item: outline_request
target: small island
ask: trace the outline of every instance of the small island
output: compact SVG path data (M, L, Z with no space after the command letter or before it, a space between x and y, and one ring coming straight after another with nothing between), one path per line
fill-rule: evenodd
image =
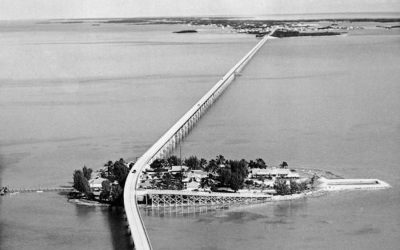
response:
M312 189L317 175L308 173L300 173L293 169L288 169L288 163L284 161L277 167L268 166L262 158L248 161L244 160L229 160L221 155L208 161L204 158L198 159L195 155L183 160L174 155L166 159L156 159L141 175L139 189L170 190L179 190L183 191L232 193L241 192L259 192L277 195L288 195ZM130 170L135 171L133 162L128 163L122 159L114 162L109 161L100 169L93 174L93 170L85 166L80 170L75 170L73 174L73 186L75 190L69 193L69 198L80 204L86 205L103 204L115 206L122 206L124 185Z
M80 170L75 170L73 174L73 186L74 190L68 194L69 199L79 204L88 205L97 205L102 204L106 205L121 206L123 205L123 193L125 182L129 172L133 165L133 162L127 162L122 159L113 162L109 161L100 169L95 172L92 169L85 166Z
M272 36L280 38L289 37L295 37L314 36L332 36L345 34L345 32L324 31L314 31L308 32L310 31L303 32L295 30L285 29L277 29Z
M174 31L173 33L183 34L184 33L197 33L197 30L182 30L180 31Z
M284 200L298 198L324 191L330 191L348 189L374 189L390 187L387 183L374 179L346 179L327 171L312 169L289 168L288 162L284 161L277 166L267 165L262 158L248 161L244 159L238 160L230 160L221 155L208 161L203 158L191 156L183 160L174 155L167 158L155 159L140 175L140 181L137 188L143 191L142 199L139 203L151 204L152 200L146 196L149 191L158 191L162 190L186 193L193 192L205 195L227 193L246 195L247 194L267 195L272 197L272 200ZM69 193L69 198L79 204L88 205L101 205L122 206L125 181L130 171L136 173L135 162L127 162L122 159L114 162L109 161L100 169L94 173L91 169L84 166L82 170L75 170L73 176L73 192Z

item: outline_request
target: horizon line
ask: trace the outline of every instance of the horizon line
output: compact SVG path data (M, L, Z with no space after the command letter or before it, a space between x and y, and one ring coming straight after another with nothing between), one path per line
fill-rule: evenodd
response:
M0 19L0 22L15 21L35 21L66 20L94 20L117 19L137 19L144 18L142 19L163 18L200 18L204 17L225 18L252 18L272 16L284 16L297 15L301 16L314 15L323 15L346 14L352 15L357 14L393 14L393 15L397 14L398 16L397 18L400 18L400 11L379 11L375 12L371 11L352 11L350 12L321 12L299 13L277 13L279 14L270 13L255 15L182 15L178 16L174 15L166 16L158 15L160 16L136 16L128 17L124 16L118 17L84 17L46 18L31 18L9 19ZM374 17L377 18L390 18L388 17ZM371 18L369 17L357 17L360 18ZM347 17L341 17L342 20ZM333 19L334 17L330 18L325 19ZM290 20L297 20L295 19L287 19ZM389 17L391 18L395 18L397 17ZM307 20L306 18L301 20Z

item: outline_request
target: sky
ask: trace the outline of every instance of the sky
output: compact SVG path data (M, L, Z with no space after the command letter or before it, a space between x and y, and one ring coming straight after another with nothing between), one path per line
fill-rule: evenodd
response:
M211 16L215 15L234 16L260 16L274 14L324 13L345 12L400 12L400 0L0 0L0 20L37 19L71 18L132 17L173 16Z

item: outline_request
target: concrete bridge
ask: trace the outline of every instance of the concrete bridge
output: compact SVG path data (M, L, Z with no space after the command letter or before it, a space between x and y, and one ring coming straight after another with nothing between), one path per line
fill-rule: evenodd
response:
M266 36L251 50L230 70L197 102L153 145L138 159L134 167L135 171L130 172L127 178L124 190L124 204L128 225L128 229L136 249L145 250L152 249L151 243L144 225L137 203L138 190L137 189L140 179L140 173L148 167L156 159L166 157L174 151L174 150L185 137L189 133L196 123L207 110L216 100L235 78L237 74L241 71L256 53L262 47L275 31L273 29L268 36Z

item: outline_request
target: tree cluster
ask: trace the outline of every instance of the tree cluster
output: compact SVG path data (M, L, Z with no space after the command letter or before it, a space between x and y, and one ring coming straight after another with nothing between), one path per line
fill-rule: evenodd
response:
M104 202L110 202L108 203L119 205L123 203L123 193L124 187L127 177L129 173L129 169L126 165L126 162L121 158L120 160L113 162L109 161L105 164L106 170L101 172L101 177L107 179L102 182L102 187L99 199ZM89 184L89 179L90 181L93 170L84 166L82 170L75 170L73 174L73 187L78 191L84 194L87 199L93 199L95 198Z
M107 167L107 171L101 175L102 177L108 179L102 182L102 191L100 194L100 200L110 202L110 203L119 205L123 204L123 193L126 180L129 173L129 169L126 165L126 162L122 158L116 162L109 161L104 165Z
M267 166L264 160L260 158L256 159L255 161L251 160L250 159L249 166L247 166L251 169L254 168L258 168L263 169L267 168Z
M105 178L107 179L111 182L118 181L121 187L124 187L126 179L129 173L129 169L126 165L126 162L121 158L120 160L116 161L113 163L112 161L108 161L105 165L107 167L107 171L102 173L100 177Z
M85 165L82 170L75 170L73 174L73 188L74 188L78 191L85 194L86 196L90 196L91 191L90 189L89 182L88 182L91 177L92 169L88 168Z
M208 161L203 158L200 159L195 156L191 156L183 160L175 156L172 156L166 159L156 159L151 163L150 167L156 171L161 171L166 168L175 165L180 165L181 162L191 170L200 169L213 174L211 174L207 177L202 179L200 185L202 187L209 187L213 188L218 187L228 187L235 191L236 191L244 186L244 181L248 174L249 163L244 160L237 161L233 160L226 160L223 155L219 155L214 159ZM159 182L155 183L156 187L163 188L179 189L180 187L174 184L179 182L175 177L165 173ZM253 164L253 167L266 168L265 162L261 159L257 159Z
M161 170L169 167L182 165L186 166L191 170L204 169L207 164L207 162L204 158L199 159L195 156L191 156L183 160L174 155L166 159L157 159L153 161L150 165L150 167L156 171L161 171Z
M224 162L224 167L218 169L218 175L217 180L219 181L219 185L217 186L224 187L228 187L235 191L236 191L244 186L244 181L248 174L248 163L244 160L236 161L238 160L229 160Z
M183 183L182 181L183 177L182 173L178 173L174 174L166 173L158 180L153 182L156 188L162 189L175 190L182 190L183 188Z
M243 159L239 161L235 160L227 160L223 155L219 155L215 158L208 161L202 158L200 159L195 156L191 156L183 160L174 155L166 159L156 159L151 163L150 167L156 171L162 172L166 168L177 165L185 165L191 170L201 169L209 173L209 177L202 178L200 185L202 188L209 187L213 190L220 187L226 187L236 191L244 187L244 185L254 185L253 181L244 182L250 172L247 170L254 168L264 169L268 167L264 160L260 158L248 162ZM167 173L163 175L159 174L160 180L154 181L154 185L158 188L163 189L181 189L183 186L181 182L177 176ZM286 184L286 180L279 179L275 184L275 188L278 194L285 195L300 192L307 187L302 184L294 182L290 185ZM287 162L283 162L280 165L281 168L287 168L288 166Z
M284 179L277 179L274 184L274 189L275 189L277 194L280 195L287 195L299 193L307 189L307 183L305 182L297 183L296 181L292 180L289 181L289 185L288 182L288 181Z

